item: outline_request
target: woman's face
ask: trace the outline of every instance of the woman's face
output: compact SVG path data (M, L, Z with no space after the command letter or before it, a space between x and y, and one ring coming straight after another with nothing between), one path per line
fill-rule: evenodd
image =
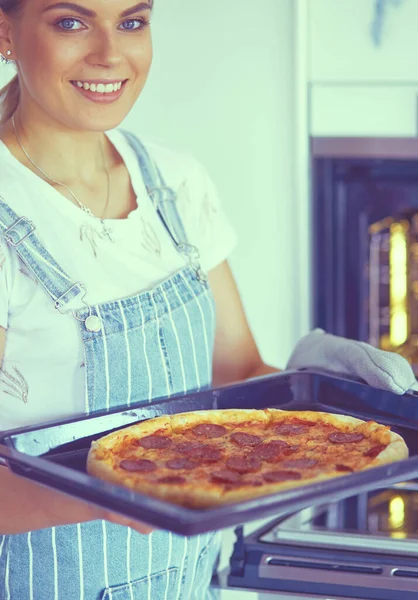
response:
M105 131L117 127L130 111L145 85L152 61L152 45L150 27L151 8L152 0L142 0L135 5L135 0L77 0L73 3L54 0L26 0L21 17L12 20L12 47L20 75L22 107L26 114L33 114L37 119L45 117L52 118L62 126L75 130Z

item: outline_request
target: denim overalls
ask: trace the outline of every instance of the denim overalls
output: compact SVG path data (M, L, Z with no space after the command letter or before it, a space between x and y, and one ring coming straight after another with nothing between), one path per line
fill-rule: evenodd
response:
M82 284L71 280L37 239L32 222L18 216L0 197L0 232L32 271L51 299L51 307L77 320L85 350L86 376L86 412L123 406L210 385L215 324L214 301L200 266L198 250L189 244L177 210L174 192L166 186L161 174L140 142L129 133L124 133L138 156L144 182L161 219L179 252L187 258L187 266L154 288L134 296L94 306L85 305L82 309L73 310L72 303L86 294ZM208 587L220 545L220 534L205 534L190 538L178 536L165 531L156 531L148 536L106 521L94 521L39 530L25 534L0 536L0 600L201 600L217 597Z

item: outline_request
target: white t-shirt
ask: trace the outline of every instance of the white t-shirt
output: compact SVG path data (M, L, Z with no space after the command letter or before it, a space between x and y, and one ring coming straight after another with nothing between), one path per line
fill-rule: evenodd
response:
M37 237L73 281L83 283L87 291L86 302L92 305L131 296L153 287L187 263L178 252L158 216L145 188L136 155L120 131L114 130L106 134L126 163L137 198L137 208L125 219L109 219L104 222L112 233L113 242L99 237L94 231L101 229L100 221L88 215L15 159L4 144L0 142L0 196L18 215L27 217L35 224ZM63 315L54 308L53 302L0 234L0 325L8 330L4 360L0 375L0 430L8 429L82 414L85 409L85 381L84 350L77 323L70 313ZM178 208L190 243L199 248L203 270L209 271L224 261L235 245L235 236L222 210L216 190L206 172L196 160L187 155L152 144L146 144L147 149L159 167L167 184L178 193Z

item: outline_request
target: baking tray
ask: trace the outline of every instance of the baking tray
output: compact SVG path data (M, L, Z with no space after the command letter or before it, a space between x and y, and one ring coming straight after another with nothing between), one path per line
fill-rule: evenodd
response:
M308 506L331 502L371 489L418 477L418 398L412 395L400 396L375 389L361 383L308 370L302 370L273 375L226 387L160 399L147 404L132 405L129 409L117 409L67 421L9 431L0 433L0 456L5 459L10 469L17 474L124 515L144 521L157 528L166 529L182 535L192 535L229 527L270 516L279 516L300 510ZM138 421L163 415L198 410L237 408L261 408L274 407L289 410L313 410L340 413L391 425L392 429L404 437L410 451L410 458L399 462L242 502L209 509L192 509L172 504L87 475L85 471L85 461L91 441L111 431Z

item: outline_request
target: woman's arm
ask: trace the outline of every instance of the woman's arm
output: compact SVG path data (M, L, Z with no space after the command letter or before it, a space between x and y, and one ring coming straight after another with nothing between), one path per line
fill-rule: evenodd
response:
M217 386L280 371L276 368L268 365L263 362L248 324L240 297L233 275L226 261L209 273L209 280L215 299L217 318L215 345L213 364L213 384Z
M16 475L9 471L7 467L0 467L0 535L15 534L62 525L78 523L101 519L108 520L115 523L132 527L141 533L150 533L152 529L137 521L132 521L114 513L105 510L37 484ZM6 340L6 330L0 327L0 370L2 365Z
M65 495L59 493L15 475L6 468L1 466L0 471L0 534L9 534L22 533L34 530L60 525L94 520L100 518L94 507Z
M129 526L144 534L150 533L152 529L138 521L134 521L74 498L35 483L15 475L5 467L0 467L0 535L17 534L56 526L79 523L101 519L107 520L122 525Z

